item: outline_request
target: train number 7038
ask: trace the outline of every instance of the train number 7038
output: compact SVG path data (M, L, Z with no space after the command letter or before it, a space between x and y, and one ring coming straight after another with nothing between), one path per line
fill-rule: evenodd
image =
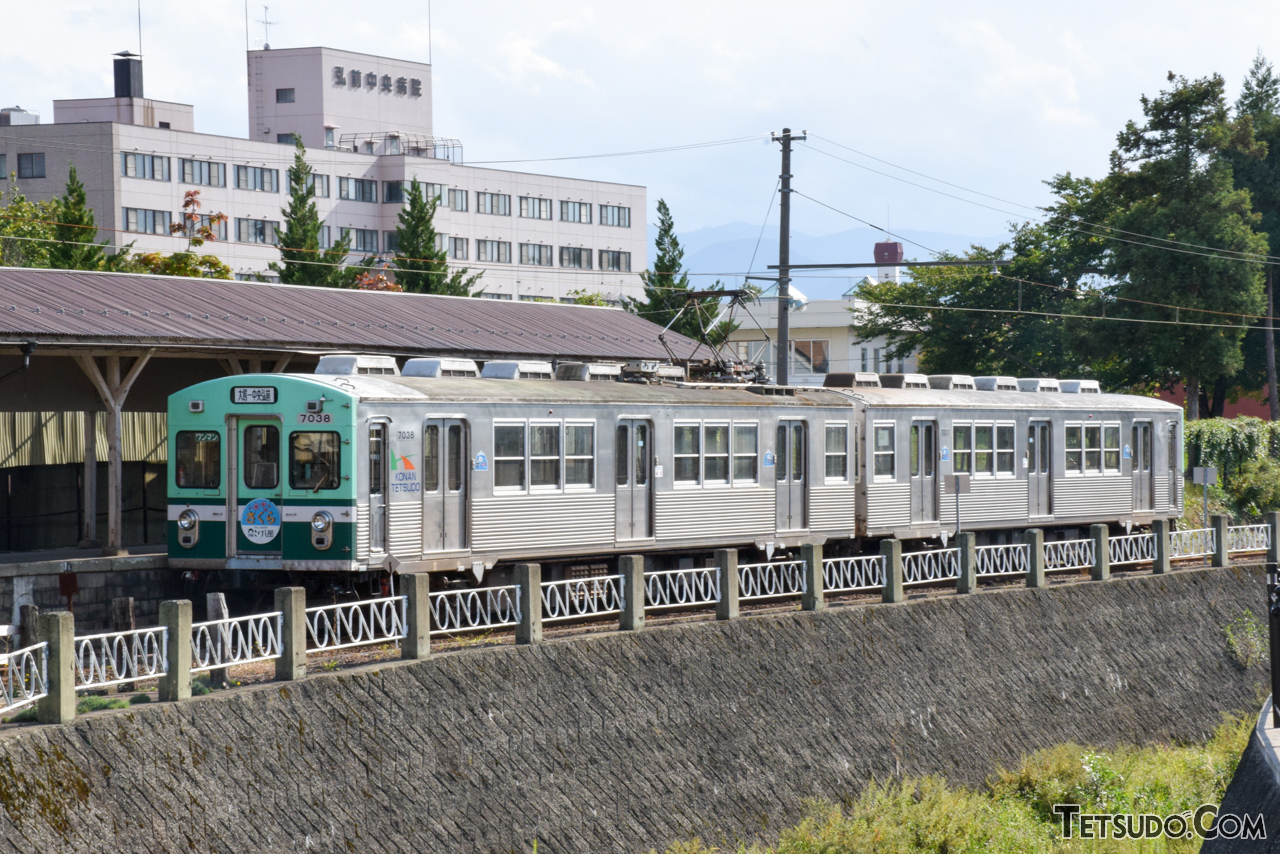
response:
M329 413L298 413L297 420L298 423L332 423L332 415Z

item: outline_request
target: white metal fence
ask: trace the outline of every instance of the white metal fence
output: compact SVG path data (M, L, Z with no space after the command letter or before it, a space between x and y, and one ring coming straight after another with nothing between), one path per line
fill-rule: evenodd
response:
M407 596L392 596L349 603L307 608L305 612L308 636L311 642L307 653L325 650L333 650L378 643L397 641L405 637L405 612L407 605Z
M1156 534L1147 533L1113 537L1108 539L1108 553L1110 565L1119 565L1154 562L1156 558Z
M282 655L283 612L268 613L192 624L191 650L192 654L192 672L275 659Z
M825 592L839 593L881 589L885 582L885 570L886 558L882 555L826 559L823 562L823 583Z
M981 576L1026 575L1030 569L1030 546L1026 544L1008 544L1004 545L981 546L975 548L976 562L976 575Z
M764 563L739 565L739 600L741 601L802 594L807 591L804 560L793 560Z
M103 633L75 638L76 691L112 686L165 675L168 670L167 647L168 627L160 626L130 631Z
M620 576L598 576L589 578L546 582L541 583L542 613L544 622L561 621L619 614L624 606L624 595Z
M1046 572L1087 569L1094 565L1095 551L1095 542L1091 539L1071 540L1044 542Z
M42 642L35 645L0 655L0 684L3 688L4 705L0 713L9 713L25 707L47 695L48 643Z
M443 635L510 627L519 623L521 615L520 588L514 585L499 587L443 591L430 594L429 598L432 621L431 635Z
M1215 531L1211 528L1200 528L1170 532L1170 554L1172 558L1194 557L1211 555L1215 552L1216 540Z
M908 553L902 554L903 584L922 584L959 577L959 566L958 549L950 548Z
M659 571L644 574L645 606L652 608L703 607L718 603L720 599L720 573L718 567L695 568Z
M1266 551L1270 546L1270 526L1265 524L1257 525L1233 526L1227 528L1228 552L1257 552Z

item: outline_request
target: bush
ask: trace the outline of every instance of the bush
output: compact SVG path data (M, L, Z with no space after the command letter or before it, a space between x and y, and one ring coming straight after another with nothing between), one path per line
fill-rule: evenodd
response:
M1225 487L1237 516L1256 518L1269 511L1280 510L1280 464L1267 457L1261 457L1245 462L1238 473L1226 482Z
M129 705L135 705L149 703L153 701L150 695L145 693L139 693L130 697L128 701Z
M1254 616L1247 608L1244 613L1229 623L1224 630L1226 636L1228 653L1232 659L1244 669L1251 667L1254 663L1269 660L1269 628L1264 621Z
M192 679L191 684L191 690L192 696L202 696L213 692L214 688L208 674L203 674Z

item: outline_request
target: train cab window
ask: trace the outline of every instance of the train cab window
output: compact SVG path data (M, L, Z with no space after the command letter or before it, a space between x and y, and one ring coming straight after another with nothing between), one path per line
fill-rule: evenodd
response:
M180 431L176 434L175 447L175 483L178 488L201 489L216 489L220 488L221 466L221 435L215 431Z
M1065 428L1065 469L1067 473L1078 474L1082 472L1083 430L1081 425L1067 424Z
M704 483L730 483L729 458L729 426L725 424L704 424L703 428L704 468Z
M243 436L244 451L243 456L243 477L245 486L250 489L274 489L279 483L279 429L271 425L256 425L245 428Z
M422 492L427 493L436 493L439 488L439 450L440 446L439 425L432 424L426 426L424 430L424 447L422 472L421 476L422 484Z
M338 489L341 483L341 437L337 432L321 431L299 431L291 434L289 455L290 475L290 486L294 489L318 491Z
M733 430L733 483L758 483L758 427L754 424L735 424Z
M997 474L1004 475L1013 475L1015 471L1015 425L1002 425L996 425L996 466Z
M1084 429L1084 468L1086 473L1100 473L1102 467L1101 434L1102 430L1101 425L1086 425Z
M700 455L699 424L676 424L674 430L674 478L677 483L699 483L700 474L699 469Z
M832 424L828 423L825 427L825 480L829 483L840 483L848 481L848 424Z
M990 424L984 425L975 425L974 431L975 435L975 459L974 474L985 475L989 476L994 474L994 426Z
M953 429L953 469L955 473L973 473L973 429L971 424L954 424Z
M594 485L594 424L565 424L565 475L564 479L566 487L590 487Z
M1103 425L1103 459L1104 471L1111 473L1119 473L1121 465L1120 440L1120 425Z
M530 424L530 487L543 487L558 488L560 484L560 424Z
M892 480L895 476L895 425L875 425L874 430L874 442L873 446L874 462L874 473L877 479Z
M525 482L525 424L514 425L494 425L494 488L508 488L523 489Z

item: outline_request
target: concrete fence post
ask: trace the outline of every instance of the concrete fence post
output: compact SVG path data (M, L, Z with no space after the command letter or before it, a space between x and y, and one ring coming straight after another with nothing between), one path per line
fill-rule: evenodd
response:
M904 582L902 558L902 542L895 538L891 538L881 541L881 554L885 560L885 582L882 599L886 603L900 603L905 601Z
M1023 542L1029 550L1029 561L1026 582L1027 588L1046 588L1044 537L1043 529L1033 529L1023 531Z
M192 656L191 648L192 628L192 603L188 600L167 600L161 602L159 608L159 623L167 629L166 653L167 657L166 673L158 681L159 700L175 702L191 698L191 678Z
M1210 520L1210 526L1213 530L1215 539L1212 566L1218 568L1229 566L1228 535L1229 517L1225 515L1211 515Z
M1268 530L1267 563L1280 563L1280 512L1271 511L1264 514L1264 520Z
M401 659L406 660L420 660L430 657L430 577L425 573L413 573L400 576L401 593L406 596L406 604L405 637L401 645Z
M738 554L736 549L720 549L715 551L715 561L719 577L719 599L716 606L716 616L718 620L729 620L739 618L739 587Z
M976 537L974 533L966 531L959 534L956 543L958 554L957 594L969 594L975 592L977 588L977 572Z
M624 555L619 558L619 573L622 598L623 598L620 625L621 630L632 631L644 629L645 610L644 558L640 555Z
M275 609L283 614L281 631L282 643L281 655L276 661L276 680L289 681L303 678L306 671L306 608L305 589L300 587L286 587L275 589Z
M805 564L805 589L801 597L801 604L802 610L811 611L821 610L825 607L824 592L823 545L815 543L802 544L801 551L801 556Z
M516 564L515 571L515 578L520 597L520 621L516 629L516 644L532 644L541 643L543 639L541 586L541 572L540 563Z
M1155 519L1152 523L1152 533L1155 539L1155 557L1152 568L1153 574L1165 574L1171 572L1171 533L1172 525L1168 519Z
M1091 578L1095 581L1108 581L1110 577L1109 542L1109 526L1102 524L1093 524L1091 528L1091 536L1094 546L1094 563L1092 567Z
M37 701L37 720L42 723L69 723L74 719L76 703L74 662L75 656L74 631L74 619L72 613L63 611L43 614L40 618L39 637L48 644L46 696Z

